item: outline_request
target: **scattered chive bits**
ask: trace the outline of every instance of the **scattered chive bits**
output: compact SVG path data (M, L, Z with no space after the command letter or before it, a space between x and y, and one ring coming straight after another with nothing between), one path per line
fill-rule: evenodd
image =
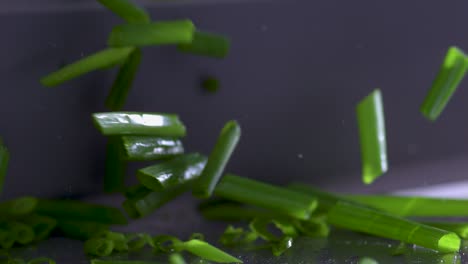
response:
M68 65L48 75L41 79L42 85L49 87L57 86L67 81L75 78L95 70L101 69L105 69L116 65L122 62L133 52L134 48L132 47L123 47L121 48L110 48L100 51L82 59L78 61Z
M191 20L174 20L172 21L164 21L145 24L125 24L114 27L108 39L108 45L111 47L116 47L135 46L139 47L155 45L182 44L191 43L194 37L195 27Z
M236 147L241 135L241 130L239 124L235 121L229 121L224 126L211 153L199 179L197 181L194 187L193 192L194 195L200 198L207 198L211 196L217 184L221 178L223 172L233 152Z
M128 0L99 0L97 1L130 24L134 24L149 23L151 20L149 15L146 11L135 4Z
M433 83L420 108L421 113L430 121L435 121L443 111L453 94L464 77L468 68L468 59L462 50L452 45L448 50L443 63Z
M190 43L178 44L178 50L182 52L211 57L223 59L228 55L230 47L230 41L224 36L206 32L195 31L193 35L193 39Z
M376 89L359 103L356 108L356 111L358 123L361 151L362 173L362 179L365 184L370 184L388 170L387 154L386 147L386 138L384 114L382 95L379 89Z
M205 91L209 93L215 93L219 90L220 86L220 83L218 79L214 77L207 77L202 80L201 85L204 90Z

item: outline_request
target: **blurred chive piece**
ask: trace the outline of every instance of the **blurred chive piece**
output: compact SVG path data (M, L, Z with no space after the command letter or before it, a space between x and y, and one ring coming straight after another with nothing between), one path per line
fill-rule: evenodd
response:
M105 170L104 177L104 191L108 193L121 192L125 187L125 182L126 170L127 166L126 162L121 159L122 148L120 140L109 136L106 148Z
M134 3L128 0L99 0L97 1L130 24L134 24L149 23L151 20L149 15L146 10L138 6Z
M230 46L230 41L224 36L216 34L206 32L196 31L193 35L193 39L190 43L178 44L178 50L185 53L189 53L193 54L217 58L225 58L229 52Z

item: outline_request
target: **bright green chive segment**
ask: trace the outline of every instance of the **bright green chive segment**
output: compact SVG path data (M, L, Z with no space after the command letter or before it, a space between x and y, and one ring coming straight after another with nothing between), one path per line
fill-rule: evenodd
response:
M37 199L33 197L21 197L19 198L18 198L6 201L0 203L0 215L5 216L19 216L26 215L31 213L35 210L37 203Z
M32 214L34 215L29 215L21 219L20 221L25 224L29 225L33 229L35 237L34 238L35 241L40 241L48 238L57 225L57 221L55 219L48 217L40 215Z
M131 260L105 260L93 259L92 261L91 259L91 264L161 264L158 262L149 261ZM172 264L171 262L170 264Z
M346 198L374 208L382 210L398 216L427 217L445 217L464 216L468 216L468 200L458 199L433 198L427 197L415 197L397 196L375 195L365 196L367 195L352 195L346 197Z
M169 256L169 264L186 264L185 260L184 259L181 254L175 253L174 253Z
M122 159L130 161L145 161L162 159L185 153L184 152L184 148L181 140L172 138L168 138L145 136L123 136L121 140L123 147L123 153Z
M446 106L453 94L464 77L468 68L468 61L466 55L458 48L453 46L448 49L446 56L434 81L420 108L421 113L429 120L434 121L437 119Z
M141 24L142 23L149 23L151 19L149 15L145 10L128 0L98 0L101 4L129 23Z
M123 233L114 232L106 230L105 230L101 232L97 234L96 234L94 238L100 238L109 240L113 241L114 246L114 250L121 252L126 251L128 251L127 239Z
M360 258L358 262L358 264L378 264L378 263L375 259L368 257L362 257L364 258Z
M290 216L296 218L305 220L310 218L310 216L317 206L317 200L311 196L279 187L271 185L250 179L229 174L224 176L218 185L215 190L215 194L221 197L271 210L276 213Z
M252 231L246 231L242 228L236 228L231 225L229 225L224 232L220 238L219 242L225 246L229 246L232 247L236 246L249 245L256 241L258 237L257 233Z
M100 223L83 221L63 220L58 220L58 229L68 238L80 240L85 240L89 239L99 233L108 229L109 227L108 225Z
M381 93L379 89L376 89L359 103L356 108L359 131L361 151L362 173L363 182L366 184L370 184L377 178L386 172L388 168L386 145L386 140L383 103Z
M137 172L137 177L140 183L149 189L157 191L174 187L195 179L199 177L206 163L206 157L197 153L187 154L179 156L167 161L148 167L141 169Z
M125 185L126 167L126 162L121 159L121 148L120 141L115 138L109 138L107 143L106 150L105 168L104 181L104 191L110 193L115 192L119 192L123 190Z
M100 51L82 59L74 63L68 65L48 75L41 79L41 82L44 86L51 87L59 85L67 81L95 70L101 69L105 69L120 63L126 59L134 49L133 47L126 47L122 48L110 48Z
M175 243L175 248L180 251L183 250L187 251L193 254L209 261L214 261L218 263L243 263L242 261L213 246L203 241L194 239L184 242Z
M294 239L293 238L293 237L288 236L284 236L282 239L272 244L272 252L274 256L278 256L282 255L285 251L292 247Z
M191 43L194 35L195 27L190 20L175 20L171 21L158 22L147 24L125 24L114 27L108 39L108 45L112 47L138 46L161 45Z
M2 193L8 165L9 160L10 156L8 149L0 142L0 193Z
M108 112L106 113L93 113L93 119L95 124L102 134L106 136L119 135L138 135L147 136L170 137L181 137L186 135L186 128L179 119L177 115L171 114L152 113L130 112Z
M193 194L198 197L203 198L207 198L211 196L222 175L227 164L241 136L241 130L239 124L235 121L230 121L225 124L209 157L206 165L199 179L194 186Z
M94 256L108 256L113 253L114 247L114 241L112 240L107 239L103 238L94 238L87 240L84 244L84 250L86 254Z
M139 190L127 198L123 203L123 207L127 213L131 218L140 218L150 214L165 204L175 199L190 188L190 184L186 183L172 188L157 192L147 189L140 185Z
M116 209L116 208L76 201L68 200L49 200L41 199L38 203L36 211L37 213L59 219L96 222L106 224L127 224L127 220L120 210Z
M456 233L459 236L464 239L468 239L468 223L466 222L429 222L423 221L424 224L438 228Z
M135 234L130 234L126 235L126 240L129 252L130 251L135 251L140 250L146 246L147 245L154 247L154 243L152 238L150 235L143 233L137 233Z
M196 31L193 36L193 39L191 43L181 44L178 47L179 51L199 55L213 57L218 58L222 58L226 57L229 52L230 46L230 42L225 36L204 32Z
M122 109L125 104L128 94L132 86L135 76L140 64L142 54L140 49L136 48L128 57L124 62L119 71L116 78L106 99L105 103L106 107L113 111L117 111Z
M328 219L329 223L338 227L391 239L398 240L436 250L445 253L454 252L460 250L460 238L454 233L393 216L383 212L364 207L359 206L345 202L339 202L328 212Z

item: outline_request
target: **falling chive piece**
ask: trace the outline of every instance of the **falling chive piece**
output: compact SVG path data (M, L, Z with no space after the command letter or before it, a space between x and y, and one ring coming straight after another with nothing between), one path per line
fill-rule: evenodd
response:
M108 112L106 113L94 113L93 116L94 123L101 133L106 136L119 135L138 135L149 136L172 137L181 137L186 135L186 128L179 119L177 115L171 114L152 113L130 112Z
M197 153L192 153L179 156L167 161L141 169L137 173L137 177L140 183L151 190L160 191L166 189L175 187L193 180L199 177L206 164L206 157Z
M184 242L175 243L175 249L179 251L184 250L189 252L206 260L213 261L220 263L244 263L240 260L219 249L201 240L194 239Z
M225 124L209 157L207 163L194 187L193 194L200 198L207 198L211 196L222 175L227 164L241 136L241 130L239 124L235 121L230 121Z
M122 109L125 104L128 94L132 86L136 73L138 70L141 60L141 49L136 48L128 57L124 62L119 71L116 78L106 99L105 103L106 107L113 111L117 111Z
M204 32L196 31L193 36L192 42L178 45L178 50L182 52L211 57L218 58L222 58L226 57L229 52L230 46L230 42L225 36Z
M461 239L454 233L393 216L383 212L369 208L359 206L345 202L340 201L328 212L328 219L329 223L338 227L391 239L399 240L405 242L425 247L431 249L437 250L443 253L450 253L460 250Z
M216 78L212 77L208 77L202 80L202 88L206 91L210 93L215 93L219 90L220 84L219 80Z
M153 45L162 45L175 44L192 43L195 27L190 20L175 20L173 21L168 21L145 24L125 24L114 27L108 39L108 45L112 47L136 46L139 47Z
M448 49L443 63L433 83L420 108L421 113L430 121L434 121L437 119L444 109L464 77L468 68L468 60L463 51L456 47L454 45Z
M252 205L271 210L276 213L299 219L305 220L309 219L312 213L317 208L317 200L311 196L307 195L284 188L271 185L250 179L241 177L231 174L226 174L216 187L215 192L217 196L235 201Z
M172 138L155 137L147 136L121 136L121 143L123 148L122 159L129 161L145 161L163 159L182 154L184 153L184 148L181 140Z
M371 184L376 179L387 171L388 169L385 128L384 113L382 97L380 90L376 89L359 103L356 108L359 132L361 152L362 172L362 179L365 184Z
M3 189L3 187L7 171L10 155L8 150L0 141L0 193L2 193Z
M149 23L151 19L149 15L145 10L128 0L98 0L101 4L109 9L127 22L132 24Z
M135 49L132 47L124 47L122 48L110 48L100 51L82 59L74 63L68 65L48 75L41 79L41 82L44 86L51 87L59 85L67 81L95 70L101 69L105 69L120 63L126 59L131 53Z

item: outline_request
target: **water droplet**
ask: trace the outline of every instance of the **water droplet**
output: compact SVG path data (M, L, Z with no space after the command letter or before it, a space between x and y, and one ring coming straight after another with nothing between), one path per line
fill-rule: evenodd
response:
M300 153L296 156L300 159L303 159L303 154Z

